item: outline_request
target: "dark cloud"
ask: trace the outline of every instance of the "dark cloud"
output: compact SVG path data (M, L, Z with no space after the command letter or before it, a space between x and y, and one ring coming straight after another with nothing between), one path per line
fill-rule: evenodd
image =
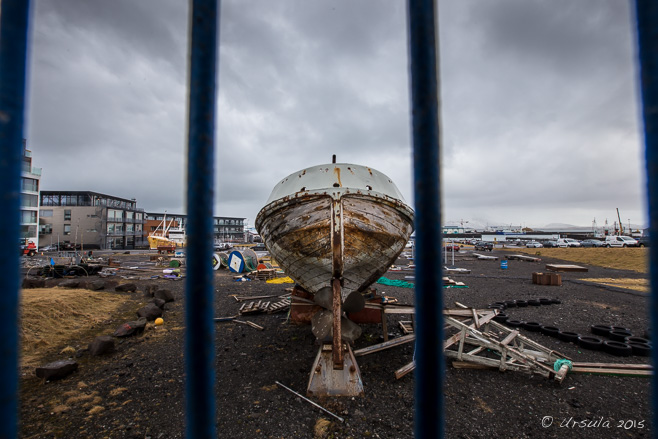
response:
M593 217L611 216L618 206L637 224L645 221L644 192L629 4L615 0L439 0L442 116L442 187L445 222L471 218L473 222L542 224L557 222L587 225ZM397 0L310 2L250 0L222 2L218 86L216 177L216 214L254 218L278 180L300 169L330 161L333 153L339 161L367 165L386 173L398 184L408 202L413 203L410 140L405 5ZM43 166L43 189L85 189L132 198L148 210L184 211L188 3L169 0L113 1L43 0L35 2L30 64L28 138L37 166Z

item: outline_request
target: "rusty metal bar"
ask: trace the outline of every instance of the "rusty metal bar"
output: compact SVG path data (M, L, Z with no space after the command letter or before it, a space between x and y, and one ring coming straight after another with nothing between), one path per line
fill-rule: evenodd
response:
M333 293L333 341L332 345L333 365L334 369L343 369L344 365L344 361L342 345L341 320L342 313L341 298L341 288L339 279L333 279L332 283Z
M332 265L332 300L333 322L332 357L333 357L333 369L342 369L344 362L342 343L341 323L342 311L342 297L341 284L343 277L343 233L341 199L332 199L331 216L332 214L331 225Z
M443 438L444 416L443 385L445 373L442 354L443 334L442 298L441 239L440 148L439 110L438 99L438 50L435 0L409 0L407 25L410 66L410 89L411 99L415 210L416 276L416 321L417 335L415 359L416 363L415 388L415 436L419 438Z
M651 290L650 307L651 330L653 335L658 334L658 184L658 3L653 0L636 0L635 9L637 24L637 36L639 63L639 78L641 89L644 129L649 225L649 261ZM658 379L653 375L651 384L652 392L652 422L654 426L658 425ZM652 364L658 364L658 349L651 349ZM653 437L658 439L658 430L654 428Z

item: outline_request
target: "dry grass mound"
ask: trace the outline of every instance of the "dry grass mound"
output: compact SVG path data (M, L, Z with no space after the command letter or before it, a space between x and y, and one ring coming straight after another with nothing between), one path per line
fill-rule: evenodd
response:
M555 258L567 261L615 269L629 270L644 273L648 273L648 257L649 253L647 248L522 248L516 249L512 251L534 255Z
M21 301L20 337L21 345L21 367L31 367L36 366L42 357L56 349L64 353L76 352L72 347L63 347L72 340L89 331L95 325L110 319L127 300L125 296L104 292L76 289L45 288L37 289L21 290Z

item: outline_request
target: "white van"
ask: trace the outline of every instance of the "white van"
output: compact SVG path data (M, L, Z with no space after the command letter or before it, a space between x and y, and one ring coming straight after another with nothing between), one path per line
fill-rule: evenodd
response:
M634 247L638 246L638 242L634 239L628 236L618 236L607 236L603 244L607 247Z

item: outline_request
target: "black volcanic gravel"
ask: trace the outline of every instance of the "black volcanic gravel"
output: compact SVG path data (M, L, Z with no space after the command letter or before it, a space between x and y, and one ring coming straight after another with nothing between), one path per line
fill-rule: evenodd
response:
M266 327L264 331L234 323L218 323L216 335L216 395L218 436L230 438L280 438L347 437L413 438L414 374L396 380L393 372L413 359L413 343L358 358L366 394L361 398L313 398L319 404L346 420L343 424L275 384L276 380L304 395L317 347L309 326L291 324L285 320L286 314L261 314L242 318ZM21 377L20 437L29 438L178 438L184 436L183 281L154 280L137 282L141 291L131 295L137 309L145 300L141 292L145 284L156 284L172 289L177 301L166 305L164 327L148 326L144 334L118 342L116 353L105 357L91 357L82 350L78 354L79 370L64 380L45 383L31 374ZM445 431L448 438L596 438L649 437L651 432L649 391L650 381L646 378L569 374L560 386L540 376L530 376L510 371L453 369L449 363L446 368L445 401ZM585 280L589 278L647 278L639 273L588 266L588 273L562 273L563 286L543 286L531 284L532 273L545 271L545 264L561 261L543 259L540 263L509 260L507 270L501 270L499 261L476 260L466 251L460 252L454 266L471 270L470 274L448 276L469 286L444 290L444 305L453 308L456 301L471 307L486 308L492 302L546 298L559 299L561 304L509 308L504 312L516 320L531 321L590 336L590 325L611 325L629 328L633 335L643 337L648 327L647 295L626 290L600 287ZM240 304L229 295L250 295L283 294L292 284L268 284L262 281L234 282L232 273L222 270L216 272L215 316L236 315ZM648 363L648 357L621 357L590 350L521 327L522 334L579 362ZM401 304L413 304L413 289L375 284L376 289L398 299ZM381 325L363 325L363 335L354 345L358 349L381 341ZM407 315L388 315L389 333L400 336L397 320L409 320ZM406 271L389 271L385 277L402 280L413 273ZM108 322L104 333L110 333L130 316ZM325 435L315 430L323 418L329 421ZM83 349L92 338L70 342ZM513 253L510 249L491 252L497 256ZM48 361L67 358L56 351Z

